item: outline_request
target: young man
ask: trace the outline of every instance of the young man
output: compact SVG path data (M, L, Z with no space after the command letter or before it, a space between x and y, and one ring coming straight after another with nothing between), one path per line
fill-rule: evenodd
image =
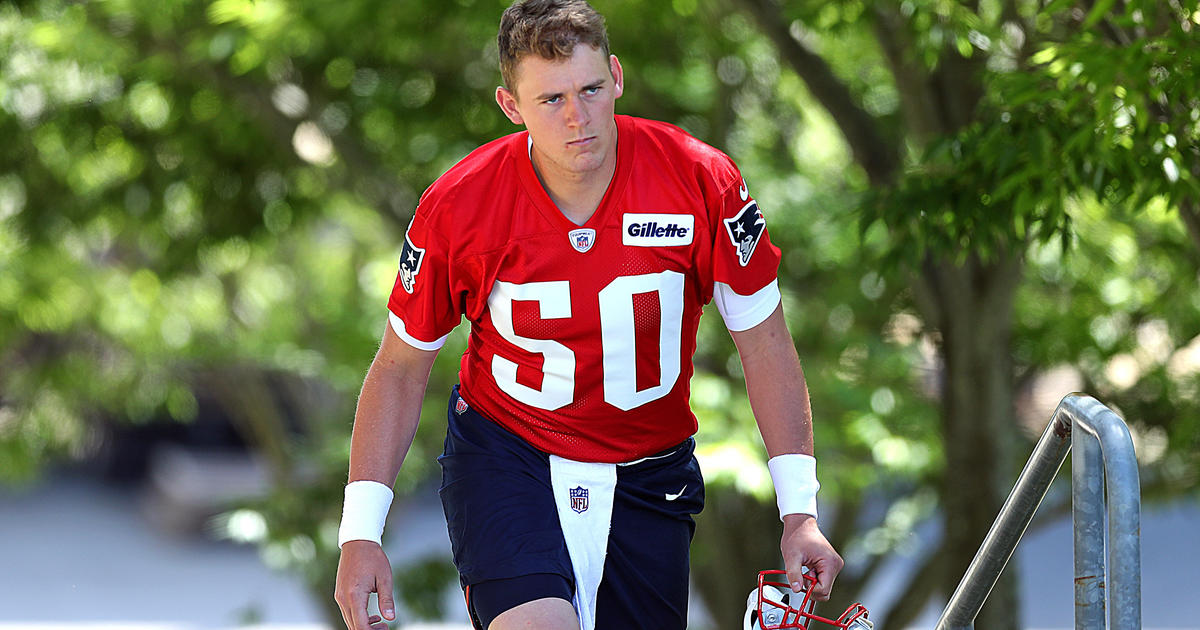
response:
M703 304L715 301L738 347L753 409L769 454L784 526L781 548L790 580L797 585L802 566L819 576L814 595L825 600L843 562L817 528L811 417L802 371L783 318L776 278L779 254L743 178L728 157L672 126L613 113L624 86L622 66L609 52L603 19L582 0L530 0L513 4L503 15L498 38L504 87L496 89L497 103L512 122L527 129L476 149L424 193L405 236L384 339L366 377L357 409L343 519L336 598L350 630L384 627L379 617L367 617L367 595L377 591L383 618L394 619L391 568L378 543L394 480L415 432L430 368L446 336L466 315L472 332L449 408L441 493L454 553L472 619L478 628L604 629L685 627L691 517L703 506L703 481L693 454L696 420L687 404L697 326Z

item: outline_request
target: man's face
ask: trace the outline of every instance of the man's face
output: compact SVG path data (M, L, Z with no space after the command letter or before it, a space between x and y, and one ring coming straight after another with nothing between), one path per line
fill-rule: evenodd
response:
M534 162L542 176L584 178L594 172L603 172L602 166L613 164L615 159L616 133L613 102L622 94L622 75L620 65L615 56L606 57L599 49L583 44L576 46L571 58L563 60L547 60L536 55L527 55L518 62L513 90L498 88L496 98L501 108L513 123L526 125L533 143Z

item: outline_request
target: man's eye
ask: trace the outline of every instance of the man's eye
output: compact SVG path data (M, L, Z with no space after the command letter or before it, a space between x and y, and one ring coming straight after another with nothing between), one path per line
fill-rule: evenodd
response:
M546 99L544 102L548 104L555 104L561 100L561 96L556 96Z
M601 87L591 87L584 90L585 94L589 95L595 95L600 91Z

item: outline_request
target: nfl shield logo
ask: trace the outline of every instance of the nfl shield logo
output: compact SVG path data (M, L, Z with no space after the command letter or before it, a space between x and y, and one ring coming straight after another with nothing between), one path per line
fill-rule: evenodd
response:
M587 252L595 242L596 238L596 233L594 229L586 228L571 230L568 234L569 239L573 247L580 252Z
M464 399L460 397L456 402L455 406L455 410L456 414L460 415L465 412L468 408L468 406Z
M582 513L588 509L588 489L581 487L577 487L569 490L570 501L571 509L578 513Z

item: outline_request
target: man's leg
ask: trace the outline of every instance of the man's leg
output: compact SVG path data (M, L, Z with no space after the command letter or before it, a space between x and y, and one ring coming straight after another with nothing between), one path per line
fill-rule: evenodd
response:
M549 630L578 630L580 626L571 601L573 594L571 582L559 574L535 573L511 578L486 581L469 586L467 590L467 605L475 626L482 629L508 628L513 629L535 628Z
M474 627L479 630L495 627L516 628L579 629L571 602L574 592L572 565L559 521L551 487L548 457L467 406L459 404L455 393L449 403L447 436L443 455L438 458L444 472L440 492L454 555ZM562 605L570 615L571 626L553 622L562 617ZM492 623L505 612L521 608L498 626ZM558 599L561 605L550 601L525 608L536 601Z
M694 443L690 440L669 455L618 467L618 477L604 578L599 588L596 621L596 630L685 630L687 623L689 548L695 525L691 517L703 508L703 480L693 455Z
M535 600L510 609L498 615L487 629L491 630L578 630L580 625L571 602L556 597Z

